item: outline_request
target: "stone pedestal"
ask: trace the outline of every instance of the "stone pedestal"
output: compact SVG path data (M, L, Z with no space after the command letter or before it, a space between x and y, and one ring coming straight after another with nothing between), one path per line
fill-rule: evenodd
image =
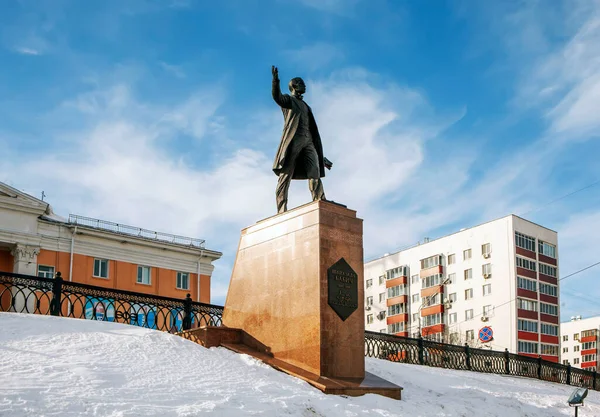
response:
M228 327L241 329L264 346L267 353L279 360L311 373L325 377L361 379L365 377L364 360L364 307L362 220L356 217L356 212L331 202L317 201L264 220L243 230L224 308L223 324ZM334 291L330 298L328 276ZM345 310L340 318L339 310Z
M338 204L325 201L317 201L261 221L243 230L224 308L223 323L226 328L204 328L183 332L182 336L208 347L220 345L241 353L249 354L280 370L304 380L326 393L352 395L375 393L400 400L402 388L365 371L363 255L362 236L362 220L356 217L356 212Z

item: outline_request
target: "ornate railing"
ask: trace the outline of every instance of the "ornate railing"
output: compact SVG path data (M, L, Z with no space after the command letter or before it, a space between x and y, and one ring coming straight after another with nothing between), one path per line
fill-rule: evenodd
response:
M222 326L223 306L192 302L189 293L185 299L179 299L112 289L73 282L64 281L58 272L55 279L0 272L0 311L38 314L123 323L170 332L176 332L206 325ZM422 339L403 337L365 331L365 356L397 362L424 365L443 368L519 376L600 390L600 377L596 371L592 372L536 358L514 354L504 351L495 351L434 342Z
M540 357L536 358L509 353L507 349L503 352L484 349L471 348L467 345L463 346L434 342L422 339L411 338L366 331L365 336L365 356L388 360L390 361L488 373L492 373L526 377L598 390L600 390L600 376L596 371L592 372L544 360Z
M185 299L180 299L106 288L73 282L64 281L58 272L55 279L5 273L0 273L0 311L53 315L65 317L123 323L170 332L176 332L205 325L221 325L223 307L191 301L189 293Z
M205 240L201 239L182 236L153 231L141 228L92 218L71 214L69 217L69 223L74 225L92 228L124 235L132 236L151 240L155 240L179 245L195 247L204 250Z

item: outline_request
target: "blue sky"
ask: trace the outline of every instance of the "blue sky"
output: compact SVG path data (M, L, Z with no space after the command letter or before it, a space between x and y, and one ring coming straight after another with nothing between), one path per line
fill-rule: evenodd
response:
M240 229L275 213L274 189L277 179L270 169L282 128L281 112L270 97L271 65L278 65L282 81L300 75L308 82L307 101L312 106L324 141L325 155L335 163L323 181L327 197L356 209L365 222L365 254L368 259L406 246L513 213L558 231L562 277L600 260L600 184L550 204L546 203L600 180L600 126L600 1L515 1L505 2L344 0L238 0L206 2L188 0L68 1L4 1L0 22L0 132L0 180L38 196L43 189L58 214L76 213L173 233L205 238L209 248L225 252L214 273L213 302L223 304ZM600 314L600 266L562 281L562 317ZM306 182L293 182L290 201L292 207L309 200Z

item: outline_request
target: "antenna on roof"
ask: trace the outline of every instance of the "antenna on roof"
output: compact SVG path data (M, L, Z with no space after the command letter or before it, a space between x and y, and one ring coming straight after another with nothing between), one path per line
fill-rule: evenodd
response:
M42 191L41 196L41 200L44 201L44 197L46 196L44 191Z

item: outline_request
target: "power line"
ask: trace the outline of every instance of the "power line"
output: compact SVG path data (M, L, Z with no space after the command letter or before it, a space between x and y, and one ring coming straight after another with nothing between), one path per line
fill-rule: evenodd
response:
M557 198L546 203L539 207L520 214L520 216L523 216L533 212L538 211L544 208L549 205L568 197L573 195L581 191L585 190L594 186L600 184L600 180L599 180L595 182L577 190L570 193Z

